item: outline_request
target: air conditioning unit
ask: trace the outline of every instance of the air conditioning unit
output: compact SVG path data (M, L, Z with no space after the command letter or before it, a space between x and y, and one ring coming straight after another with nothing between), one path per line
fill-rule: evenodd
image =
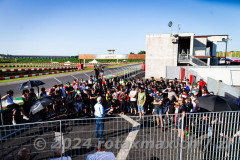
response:
M177 38L173 38L172 41L172 43L177 43L178 38L177 40Z

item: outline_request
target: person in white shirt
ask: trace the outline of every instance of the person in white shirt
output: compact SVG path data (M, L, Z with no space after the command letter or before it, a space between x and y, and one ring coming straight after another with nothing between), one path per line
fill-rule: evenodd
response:
M103 121L102 117L104 117L104 108L102 104L102 97L98 97L97 100L98 104L97 102L94 106L95 113L94 114L96 119L96 123L95 136L98 137L98 126L100 129L99 137L102 137L103 129L104 125L103 127Z
M98 141L97 146L97 152L93 153L95 154L90 154L87 156L87 160L114 160L116 159L113 153L112 152L108 152L104 151L106 150L105 146L106 142L106 140L102 138L101 137Z
M137 112L137 90L136 92L135 87L132 87L132 89L129 94L130 100L130 101L131 114L133 114L133 109L134 111L136 116Z
M3 96L1 99L1 100L5 100L5 104L2 104L8 107L7 108L11 110L12 110L13 113L12 118L12 124L15 125L16 125L15 117L17 110L20 110L22 115L23 115L23 119L28 120L30 119L25 115L24 110L24 109L17 104L13 102L13 96L14 92L12 90L8 90L10 91L7 91L7 95Z

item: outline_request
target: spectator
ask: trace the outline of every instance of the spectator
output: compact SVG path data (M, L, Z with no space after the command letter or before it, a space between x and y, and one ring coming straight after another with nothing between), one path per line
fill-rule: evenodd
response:
M94 105L96 104L97 100L97 95L96 95L94 90L93 89L90 95L90 106L91 112L91 116L93 116L94 110Z
M25 113L23 107L21 107L17 104L13 102L13 96L14 92L12 90L8 90L10 91L7 91L7 95L3 96L1 99L1 100L5 100L5 107L6 105L8 109L12 111L13 115L12 113L12 124L15 125L16 125L15 117L16 115L16 113L19 109L22 115L23 115L23 119L28 120L30 119L25 115Z
M214 92L210 91L212 92L209 92L209 95L214 95Z
M185 131L185 126L186 128L185 122L186 124L186 119L183 120L182 118L185 118L186 108L186 106L185 106L183 98L179 98L178 101L179 104L178 109L178 121L177 119L178 125L178 137L180 140L181 142L181 134L182 136L182 141L184 141ZM183 123L185 124L182 124Z
M53 110L55 111L56 117L58 119L59 119L60 109L62 105L62 98L61 93L63 93L59 90L55 92L57 93L56 94L54 98Z
M36 94L35 93L34 88L31 88L30 91L29 95L32 103L34 103L38 98Z
M126 92L127 91L123 89L125 88L122 88L119 95L120 109L121 114L124 114L126 111L126 106L128 98L128 96Z
M87 160L114 160L116 159L113 153L112 152L108 152L104 151L106 150L105 146L106 142L106 140L102 138L100 138L99 140L98 138L97 147L97 152L96 152L93 154L91 154L87 156Z
M40 94L39 99L42 98L46 98L47 96L47 94L44 87L42 87L41 90Z
M76 96L75 94L75 99L74 100L76 104L75 105L75 109L77 114L76 115L78 118L79 112L82 112L82 108L83 102L81 94L80 90L79 92L78 90Z
M200 87L200 91L206 84L206 82L202 80L204 79L200 78L200 81L198 82Z
M108 115L110 115L116 112L117 113L121 112L119 110L119 106L118 102L114 99L112 99L111 103L108 104L108 107L111 109L108 111Z
M104 66L102 64L99 69L101 79L103 79L104 71Z
M204 86L202 89L202 96L210 95L209 94L207 88Z
M28 89L24 89L22 95L23 103L24 101L23 107L24 111L26 114L27 116L29 114L31 106L32 106L33 102L29 94L29 90Z
M193 87L190 92L194 94L194 96L197 96L198 98L199 93L199 89L197 83L193 83Z
M62 153L62 147L61 142L57 141L55 142L51 145L51 150L53 151L54 155L54 157L59 157L57 158L52 158L49 160L71 160L71 157L69 156L64 156Z
M153 101L154 106L154 110L156 117L157 122L157 126L155 127L159 127L161 123L162 131L164 131L163 121L162 117L163 103L163 99L160 95L160 92L158 91L155 93L157 94L154 98L154 103ZM159 120L160 118L160 122L159 124Z
M100 139L102 137L104 125L103 124L103 119L102 119L104 116L104 108L102 104L102 97L98 97L97 100L97 104L95 104L94 109L95 109L95 113L94 114L96 119L96 123L95 136L98 137L98 126L100 130L99 133L100 131L99 135Z
M94 66L94 71L96 79L98 80L99 76L99 67L98 69L97 65Z
M21 148L17 154L17 159L20 160L31 160L31 158L30 149L26 148L22 148L22 150Z
M139 120L144 119L144 114L145 112L144 107L146 100L146 95L142 88L139 89L140 92L138 94L138 102L137 100L138 108L139 116Z
M130 100L130 104L131 114L133 114L133 109L136 116L137 112L137 94L138 94L136 90L135 91L135 86L133 86L132 89L129 94Z

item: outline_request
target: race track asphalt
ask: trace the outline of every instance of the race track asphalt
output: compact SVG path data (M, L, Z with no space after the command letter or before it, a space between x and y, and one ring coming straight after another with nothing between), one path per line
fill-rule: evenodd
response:
M63 85L64 84L67 82L68 82L72 83L75 78L74 77L78 78L79 79L83 78L83 80L88 80L90 75L94 75L94 72L92 71L86 71L82 72L74 73L69 73L60 75L56 75L45 77L37 77L30 80L40 80L46 83L38 88L44 87L47 89L51 88L52 86L58 84L62 84L58 81L61 81ZM0 95L3 96L7 94L5 93L9 90L13 90L14 92L14 98L20 97L22 94L22 90L18 90L18 88L20 85L22 83L27 81L26 79L24 80L18 79L20 80L13 81L15 82L0 83ZM105 69L104 75L107 75L112 74L117 72L117 69L120 73L120 69L139 66L139 64L135 64L133 65L132 65L120 67ZM37 93L37 89L35 86L35 93ZM57 78L58 80L54 79Z

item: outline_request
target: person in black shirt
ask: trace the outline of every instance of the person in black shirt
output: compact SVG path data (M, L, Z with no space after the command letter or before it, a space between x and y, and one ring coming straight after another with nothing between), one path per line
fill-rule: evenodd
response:
M120 112L119 109L119 103L114 99L112 99L111 103L108 104L108 108L110 108L110 109L107 114L109 114L109 115L115 112L119 113Z
M83 100L83 106L85 115L87 115L87 111L89 110L90 106L90 96L87 90L84 90L84 92L82 96Z
M127 94L128 92L128 85L127 87L126 82L123 82L123 84L122 88L124 93Z
M31 88L29 94L32 104L33 103L38 99L37 96L34 91L34 88Z
M154 111L156 115L157 122L157 126L155 127L159 127L159 120L160 118L160 122L162 127L162 131L164 131L162 116L163 102L163 97L161 96L159 91L157 91L156 94L157 94L154 98L154 103L153 101L154 107Z
M95 64L94 69L94 71L96 79L98 80L99 76L99 70L97 66Z
M91 116L93 116L94 110L94 106L97 102L96 98L97 100L97 97L93 89L91 90L90 99L90 106L91 112Z
M102 64L99 68L100 75L101 79L103 79L104 71L104 66Z

